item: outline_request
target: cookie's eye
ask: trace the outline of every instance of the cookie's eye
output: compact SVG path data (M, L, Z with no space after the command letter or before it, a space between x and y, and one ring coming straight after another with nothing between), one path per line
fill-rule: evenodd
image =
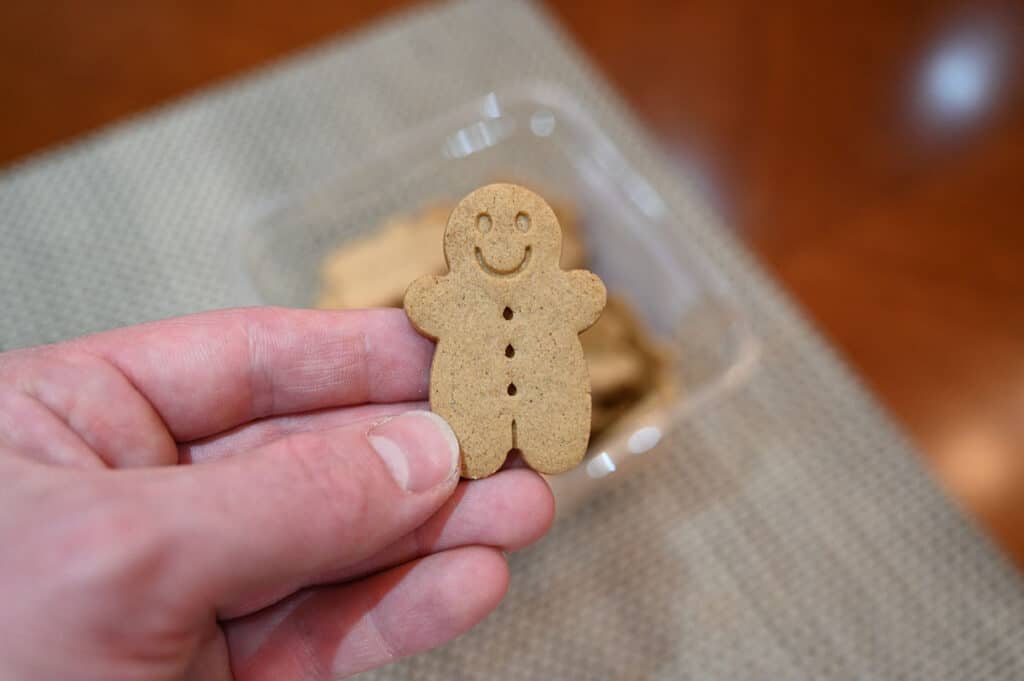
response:
M482 213L477 216L477 226L479 230L483 233L487 232L491 229L492 225L492 221L490 216L486 213Z
M515 223L520 232L527 232L530 228L530 217L525 213L521 212L516 215Z

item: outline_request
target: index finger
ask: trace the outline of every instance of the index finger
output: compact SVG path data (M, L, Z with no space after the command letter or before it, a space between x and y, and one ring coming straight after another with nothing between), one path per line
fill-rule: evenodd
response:
M157 411L176 440L182 442L208 436L261 417L358 404L423 400L427 394L433 344L416 333L401 309L323 311L276 308L247 308L197 314L115 330L80 339L72 343L116 366Z

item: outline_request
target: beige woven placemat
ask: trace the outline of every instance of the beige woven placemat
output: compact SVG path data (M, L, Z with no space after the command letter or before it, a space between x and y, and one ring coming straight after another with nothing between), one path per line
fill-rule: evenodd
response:
M692 184L669 168L652 142L549 18L530 5L494 0L428 8L298 56L287 62L14 168L0 177L0 347L11 348L194 310L253 302L224 276L234 267L230 230L271 202L371 153L374 139L410 127L467 98L516 81L540 78L562 84L577 95L664 198L686 239L729 280L763 344L762 368L749 385L726 405L703 415L663 445L647 469L559 525L539 546L515 557L512 589L501 609L482 626L443 649L369 676L400 679L576 679L787 678L1011 679L1024 677L1024 587L1007 562L937 490L902 437L772 283L709 213Z

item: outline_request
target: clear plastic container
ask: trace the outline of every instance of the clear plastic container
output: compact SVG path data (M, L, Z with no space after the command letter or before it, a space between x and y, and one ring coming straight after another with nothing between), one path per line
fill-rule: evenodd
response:
M575 470L549 479L558 497L560 514L571 510L584 498L621 478L657 451L657 445L670 430L702 408L720 401L739 386L757 365L757 341L730 298L727 285L683 242L659 194L639 175L575 99L557 87L538 83L491 93L417 129L383 143L377 156L304 194L285 198L259 219L245 226L239 238L244 282L267 304L311 307L318 294L320 262L330 250L379 226L387 218L446 200L453 203L477 186L500 180L516 181L532 188L553 203L570 203L576 211L590 259L589 267L600 275L609 289L631 303L653 336L672 348L676 398L623 423L592 444L586 462Z

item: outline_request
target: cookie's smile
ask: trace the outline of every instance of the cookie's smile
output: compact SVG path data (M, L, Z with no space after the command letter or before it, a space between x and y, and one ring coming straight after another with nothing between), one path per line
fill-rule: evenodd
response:
M477 261L480 267L484 272L493 276L502 277L510 276L516 274L524 269L528 264L532 251L531 246L527 245L524 250L523 257L517 265L509 269L497 268L489 264L484 257L480 247L475 247L475 253Z

